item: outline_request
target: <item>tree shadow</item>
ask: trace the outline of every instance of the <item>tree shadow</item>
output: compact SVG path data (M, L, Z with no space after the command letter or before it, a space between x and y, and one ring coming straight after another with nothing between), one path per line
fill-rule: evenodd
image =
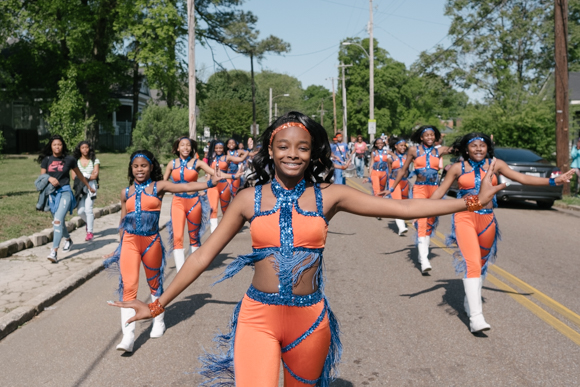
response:
M4 197L20 196L37 193L39 191L35 191L32 190L28 191L20 191L8 192L4 194L0 195L0 199L2 197Z
M354 385L352 382L345 380L341 378L337 378L339 379L336 379L331 383L330 384L331 387L354 387Z
M164 321L165 321L166 329L169 329L189 319L199 310L205 305L210 303L232 305L237 305L238 301L229 301L213 300L211 299L212 295L208 293L190 295L180 301L171 304L166 310ZM135 341L133 352L134 353L150 339L150 333L153 322L151 319L151 323L147 328L142 331ZM129 353L128 356L132 356Z

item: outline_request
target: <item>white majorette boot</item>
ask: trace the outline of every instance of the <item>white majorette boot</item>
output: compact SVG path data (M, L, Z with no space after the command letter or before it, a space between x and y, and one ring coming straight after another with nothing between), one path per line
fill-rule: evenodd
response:
M467 300L469 305L470 331L474 333L490 330L491 329L490 325L486 322L482 313L482 309L481 286L482 282L480 278L464 278L463 281Z
M185 259L184 254L184 249L174 249L173 251L174 259L176 267L176 271L179 272L184 263Z
M121 308L121 320L123 336L122 342L118 344L116 348L117 350L127 352L132 352L134 344L135 336L135 330L136 322L129 323L127 327L125 322L135 315L135 310L131 308Z
M429 253L429 249L430 237L426 236L427 237L418 237L418 250L419 260L421 265L421 269L422 273L426 273L432 269L428 257Z
M200 247L191 246L190 247L190 254L192 254Z
M215 229L216 229L218 225L218 221L217 218L210 218L210 230L212 234Z
M396 219L395 221L399 231L398 232L399 237L408 231L408 229L404 220L400 219Z
M166 327L164 321L164 316L165 312L164 312L159 315L155 317L154 316L152 328L150 333L150 337L153 338L158 338L162 337L166 329ZM159 298L151 294L151 301L154 302Z

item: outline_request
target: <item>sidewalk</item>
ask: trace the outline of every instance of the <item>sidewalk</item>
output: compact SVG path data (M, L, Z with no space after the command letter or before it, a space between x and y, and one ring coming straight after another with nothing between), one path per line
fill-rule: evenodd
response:
M63 241L58 251L58 261L55 265L46 259L53 242L45 245L23 250L9 257L0 259L0 339L73 290L88 279L102 270L103 256L115 250L119 242L118 228L120 212L94 219L94 239L88 243L84 241L86 235L84 226L69 233L74 243L71 250L67 252L62 251ZM163 202L160 220L161 228L169 221L172 195L165 195Z

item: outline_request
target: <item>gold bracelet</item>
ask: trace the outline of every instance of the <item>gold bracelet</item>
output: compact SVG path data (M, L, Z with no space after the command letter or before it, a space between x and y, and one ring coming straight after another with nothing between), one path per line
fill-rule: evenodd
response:
M148 304L148 305L151 315L153 318L161 314L165 311L164 307L160 304L159 299L157 299L153 302Z
M464 197L464 199L468 211L473 212L483 209L483 206L480 201L478 196L476 195L468 195Z

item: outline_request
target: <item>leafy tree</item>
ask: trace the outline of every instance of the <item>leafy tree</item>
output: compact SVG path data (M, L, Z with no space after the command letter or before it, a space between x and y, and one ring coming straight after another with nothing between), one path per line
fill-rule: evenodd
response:
M142 112L142 116L132 134L132 146L127 150L130 152L141 149L149 150L159 159L167 157L171 154L171 148L174 141L179 137L188 135L188 128L189 122L188 113L188 109L176 107L171 108L167 107L162 107L151 104Z
M321 123L321 114L319 110L322 108L322 102L324 102L324 126L329 136L334 136L333 111L333 105L332 94L326 87L319 85L309 85L303 93L303 108L302 112L310 116L315 116L315 121Z

